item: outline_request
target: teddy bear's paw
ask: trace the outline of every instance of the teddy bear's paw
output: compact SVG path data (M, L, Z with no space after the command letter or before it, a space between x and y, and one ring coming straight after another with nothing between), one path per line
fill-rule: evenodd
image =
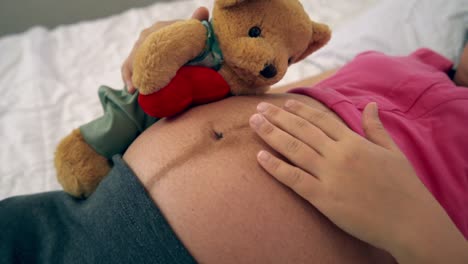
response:
M133 74L132 79L133 83L138 89L141 94L146 95L154 93L167 86L183 65L200 55L205 49L207 38L207 30L203 24L197 19L191 19L189 20L179 21L154 32L147 36L143 43L139 47L136 51L133 62Z
M103 178L107 175L111 168L108 160L99 154L86 143L78 128L69 135L62 140L57 148L55 155L55 164L57 175L57 179L62 186L64 191L75 197L84 198L90 196L97 187Z
M148 95L157 92L167 85L170 81L170 79L166 77L161 77L163 78L159 77L164 75L157 76L153 76L152 75L151 80L144 80L145 78L140 76L139 74L134 74L133 78L133 82L138 89L139 93L144 95ZM167 76L168 74L167 73L163 76ZM168 76L172 77L171 75Z

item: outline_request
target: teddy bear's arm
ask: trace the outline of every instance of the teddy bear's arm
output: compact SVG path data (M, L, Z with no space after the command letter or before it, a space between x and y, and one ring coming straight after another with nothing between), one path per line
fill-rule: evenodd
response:
M177 22L151 34L147 38L136 52L133 67L133 83L139 90L141 94L151 94L166 86L176 74L179 69L189 61L197 56L204 50L207 37L207 31L204 25L198 20L193 19L191 20Z

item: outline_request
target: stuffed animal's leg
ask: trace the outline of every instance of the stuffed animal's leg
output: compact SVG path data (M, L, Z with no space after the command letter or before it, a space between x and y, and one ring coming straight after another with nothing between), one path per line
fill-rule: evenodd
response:
M198 20L193 19L191 20L177 22L149 35L137 51L135 55L133 67L133 82L140 92L145 95L153 93L168 85L179 69L189 61L195 58L204 50L207 37L207 31L204 25Z
M88 197L95 189L103 178L107 175L111 166L110 161L112 157L117 154L123 154L127 148L140 133L155 122L157 119L147 116L139 106L137 101L138 93L130 94L122 90L115 90L105 86L101 86L98 91L99 97L103 107L104 115L72 132L69 136L62 140L57 149L55 157L55 164L57 172L57 176L65 191L77 197Z
M104 157L99 154L88 145L81 134L79 129L76 129L68 136L63 139L57 148L55 156L55 165L57 173L57 177L59 182L67 193L77 197L88 197L96 188L100 182L108 173L111 167L107 158Z

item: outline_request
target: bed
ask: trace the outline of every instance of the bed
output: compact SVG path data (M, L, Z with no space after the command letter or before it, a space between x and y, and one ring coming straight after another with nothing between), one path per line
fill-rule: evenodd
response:
M101 110L97 95L97 86L104 84L116 88L123 88L120 73L120 66L128 54L140 31L155 21L189 17L192 10L201 5L211 7L211 0L187 0L164 3L157 3L145 8L132 9L117 15L92 21L83 22L50 30L40 27L34 27L23 33L0 38L0 87L3 98L0 102L0 132L1 138L0 165L0 200L6 197L61 189L55 178L53 162L54 150L59 141L73 129L101 115ZM343 65L364 50L376 50L395 55L404 55L420 47L429 47L451 59L456 63L466 37L468 26L468 0L326 0L301 0L314 20L329 24L335 32L332 41L324 48L300 63L292 66L281 84L294 81Z

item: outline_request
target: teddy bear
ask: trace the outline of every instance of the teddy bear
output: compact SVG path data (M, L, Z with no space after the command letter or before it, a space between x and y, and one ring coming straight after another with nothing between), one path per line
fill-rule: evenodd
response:
M161 118L173 116L192 106L217 101L229 96L248 95L259 95L267 92L271 86L282 79L290 65L300 61L326 44L332 35L328 26L311 20L298 0L215 0L211 21L201 21L194 19L177 22L150 34L138 49L134 58L132 81L139 92L132 95L123 90L119 91L106 87L100 87L99 94L104 110L104 116L76 129L59 143L55 156L55 164L58 180L66 192L74 196L85 198L92 194L101 180L105 177L112 167L111 160L113 155L122 154L135 138L143 131Z

